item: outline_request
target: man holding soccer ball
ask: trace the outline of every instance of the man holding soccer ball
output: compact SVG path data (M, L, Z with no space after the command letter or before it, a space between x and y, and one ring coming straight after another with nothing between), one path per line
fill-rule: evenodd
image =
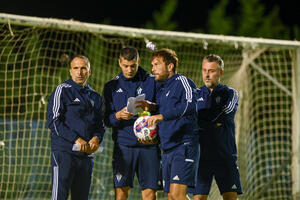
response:
M156 81L161 82L162 87L157 98L157 104L147 101L140 102L143 109L152 111L156 109L159 114L150 116L147 121L150 127L158 122L159 130L160 145L163 151L162 160L162 169L164 191L168 193L168 198L171 200L183 200L187 199L186 195L188 186L194 187L195 183L195 178L197 174L200 151L198 140L197 128L196 95L196 87L193 81L186 77L176 73L178 64L178 59L176 53L170 49L162 49L158 50L154 50L152 56L152 71Z
M156 83L153 76L150 76L143 68L139 66L140 60L137 49L130 47L126 47L121 49L118 61L122 72L115 78L105 84L103 93L105 109L104 114L104 119L105 123L108 127L112 127L112 136L114 141L113 164L113 169L115 193L115 199L121 200L128 199L130 189L133 185L135 173L136 173L142 190L142 196L143 200L152 200L156 199L156 190L161 189L160 162L160 150L157 144L143 144L138 141L134 133L133 126L137 116L133 116L133 113L127 112L127 104L128 98L137 96L145 93L145 99L149 101L155 101L156 97Z

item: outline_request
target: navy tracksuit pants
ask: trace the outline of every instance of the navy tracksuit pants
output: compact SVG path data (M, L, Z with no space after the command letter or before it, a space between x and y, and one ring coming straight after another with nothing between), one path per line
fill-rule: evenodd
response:
M88 200L88 198L91 182L92 171L93 165L93 158L85 156L77 156L67 152L55 151L57 152L52 152L51 156L52 174L52 200L68 200L69 191L71 191L71 200Z

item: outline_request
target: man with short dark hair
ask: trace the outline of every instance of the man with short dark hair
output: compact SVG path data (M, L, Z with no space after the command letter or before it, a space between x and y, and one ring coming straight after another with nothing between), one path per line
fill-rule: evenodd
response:
M119 75L105 84L103 94L105 101L105 123L108 127L112 127L113 134L112 135L114 143L113 162L113 169L115 193L116 197L114 198L119 200L128 199L130 189L133 185L135 173L136 173L142 190L142 200L152 200L156 199L156 190L161 189L160 162L160 151L157 144L143 144L138 141L133 130L133 124L138 117L127 111L127 104L128 98L137 96L145 93L145 99L151 101L155 101L156 97L156 83L154 80L153 76L149 75L140 65L140 59L137 49L132 47L126 47L121 49L118 61L121 71Z

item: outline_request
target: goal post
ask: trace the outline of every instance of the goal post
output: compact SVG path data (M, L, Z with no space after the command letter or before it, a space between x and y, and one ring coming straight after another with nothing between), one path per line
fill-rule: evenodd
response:
M238 199L289 200L299 199L300 181L300 72L300 42L295 41L267 39L153 30L87 23L71 20L32 17L0 13L0 156L0 199L49 199L51 195L50 134L46 124L47 102L51 93L57 85L69 78L69 62L71 57L77 54L84 54L90 59L92 72L89 82L92 87L101 94L105 83L117 75L120 71L117 60L120 49L127 45L134 46L140 51L141 65L151 73L151 51L146 48L146 42L151 41L161 48L170 48L176 51L179 58L178 72L192 79L199 88L202 84L201 63L204 56L211 53L221 55L225 64L225 70L221 82L236 89L239 94L239 107L235 118L238 149L238 159L244 193ZM95 154L95 158L90 195L90 199L114 199L114 190L112 180L112 147L111 130L107 129L102 145L104 148L103 152ZM136 179L135 184L130 193L130 199L141 199L140 188ZM214 183L209 199L220 199L220 195ZM168 199L164 192L158 192L158 199Z
M297 48L295 52L295 56L296 58L294 62L295 62L295 70L293 76L293 92L294 90L293 98L294 104L293 115L293 133L292 142L293 140L292 146L293 146L292 150L292 154L293 172L292 171L293 177L293 198L299 200L300 198L300 48Z

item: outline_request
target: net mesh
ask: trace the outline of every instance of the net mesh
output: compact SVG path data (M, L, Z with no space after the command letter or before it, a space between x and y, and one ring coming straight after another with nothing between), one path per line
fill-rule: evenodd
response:
M0 151L0 199L49 199L51 195L50 132L46 125L46 114L48 98L57 85L69 78L69 58L78 54L86 55L90 59L92 71L89 83L95 90L101 93L105 83L117 75L120 71L117 60L120 48L129 45L138 48L141 59L141 65L151 73L151 51L145 48L145 38L122 36L122 31L118 35L102 34L98 32L83 32L50 28L28 27L4 24L0 24L0 86ZM236 120L240 173L244 192L239 199L256 199L273 200L292 199L292 180L291 163L292 141L292 78L295 66L295 49L278 46L263 46L251 47L225 41L187 41L177 40L173 37L169 39L151 39L160 48L166 47L175 50L179 58L179 65L178 72L192 79L199 88L202 84L201 71L201 61L204 56L211 53L220 55L225 63L225 72L222 78L222 82L238 90L240 97L240 102ZM112 147L111 130L107 129L103 143L104 151L95 155L94 168L90 195L90 199L114 199L114 194L112 172ZM135 184L130 193L130 199L141 199L140 188L136 179ZM210 193L210 199L221 199L215 183ZM167 199L167 195L159 191L157 199Z

